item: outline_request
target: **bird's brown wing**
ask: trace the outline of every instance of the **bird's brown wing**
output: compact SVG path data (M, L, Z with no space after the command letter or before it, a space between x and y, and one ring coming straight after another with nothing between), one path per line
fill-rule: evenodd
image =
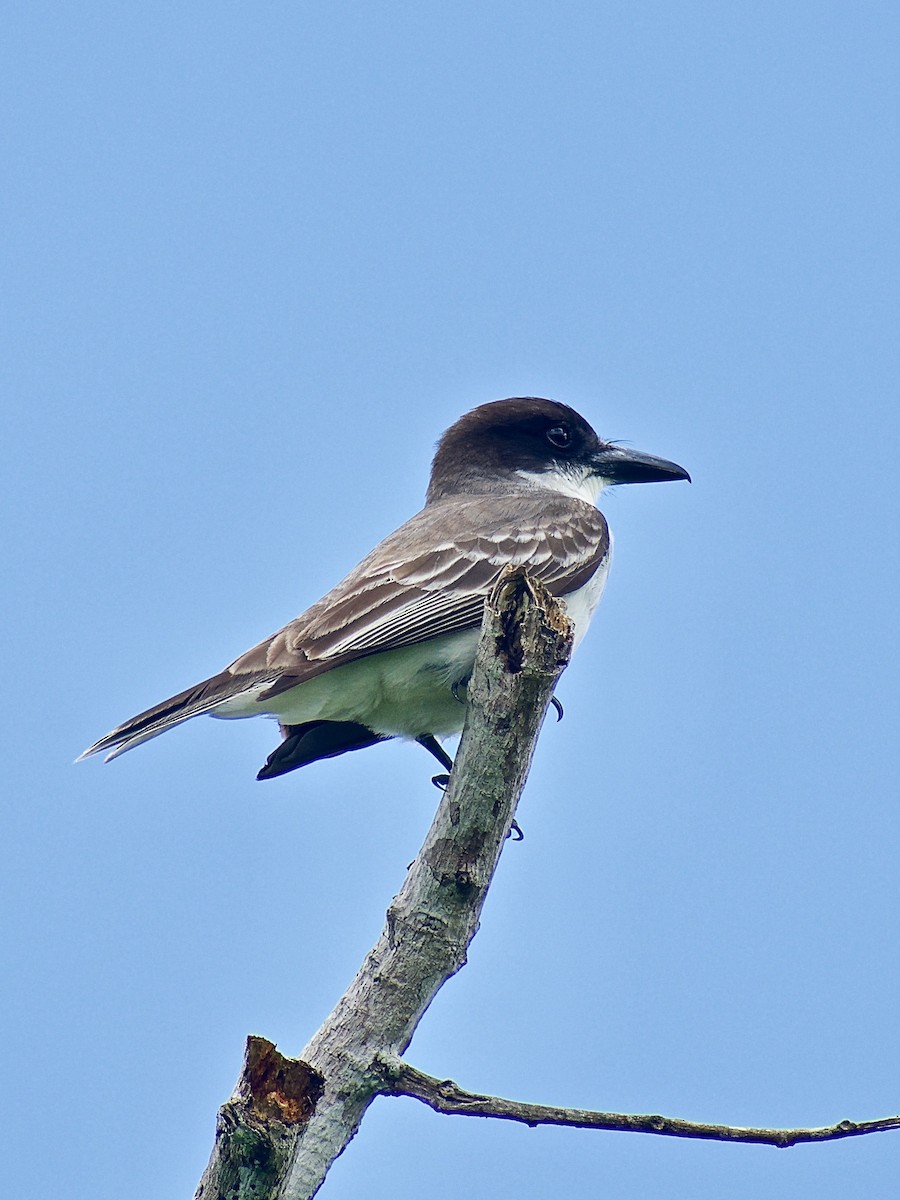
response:
M440 635L477 627L481 620L486 593L507 564L523 565L555 595L563 596L586 583L609 554L609 537L605 519L594 506L578 500L529 494L510 497L463 496L428 506L382 543L358 567L320 601L272 637L237 659L229 669L235 676L279 674L265 696L273 696L326 669L381 650L420 643Z
M106 751L111 758L198 714L213 711L225 702L246 693L263 701L330 669L381 650L416 644L440 635L478 627L486 594L506 564L523 565L555 595L564 596L588 581L609 554L609 536L605 518L587 502L537 491L507 496L454 496L429 505L377 546L339 585L289 624L242 655L222 672L123 723L89 748L81 757Z

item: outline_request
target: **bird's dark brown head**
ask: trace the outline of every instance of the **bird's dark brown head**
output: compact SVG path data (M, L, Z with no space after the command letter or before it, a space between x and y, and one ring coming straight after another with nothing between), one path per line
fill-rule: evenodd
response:
M493 492L532 482L570 481L575 490L587 481L593 481L595 494L604 484L690 478L677 464L605 443L583 417L570 407L553 400L536 397L514 397L483 404L463 416L444 433L437 446L427 498L429 503L451 494Z

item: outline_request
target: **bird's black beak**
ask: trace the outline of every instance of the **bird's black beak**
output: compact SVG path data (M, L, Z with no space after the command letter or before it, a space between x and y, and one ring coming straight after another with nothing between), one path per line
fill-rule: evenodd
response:
M660 481L691 480L689 473L682 467L675 463L662 458L623 447L610 445L598 451L593 458L595 473L613 485Z

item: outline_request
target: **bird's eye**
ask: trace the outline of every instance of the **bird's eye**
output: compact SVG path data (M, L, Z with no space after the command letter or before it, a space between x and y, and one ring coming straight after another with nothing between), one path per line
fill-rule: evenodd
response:
M569 446L571 442L571 433L568 426L562 424L551 427L546 434L547 439L550 443L559 448L565 448Z

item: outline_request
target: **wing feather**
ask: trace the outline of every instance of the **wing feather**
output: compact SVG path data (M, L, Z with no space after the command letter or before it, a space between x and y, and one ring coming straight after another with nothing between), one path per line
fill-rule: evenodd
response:
M465 496L428 506L383 542L325 597L271 638L241 656L228 670L233 674L282 675L265 694L272 695L339 664L385 649L416 644L434 637L476 627L481 619L485 595L507 563L525 566L556 595L564 596L587 581L609 554L607 521L592 504L569 498L527 493L513 496ZM435 547L424 554L422 545ZM447 537L448 523L454 532Z

